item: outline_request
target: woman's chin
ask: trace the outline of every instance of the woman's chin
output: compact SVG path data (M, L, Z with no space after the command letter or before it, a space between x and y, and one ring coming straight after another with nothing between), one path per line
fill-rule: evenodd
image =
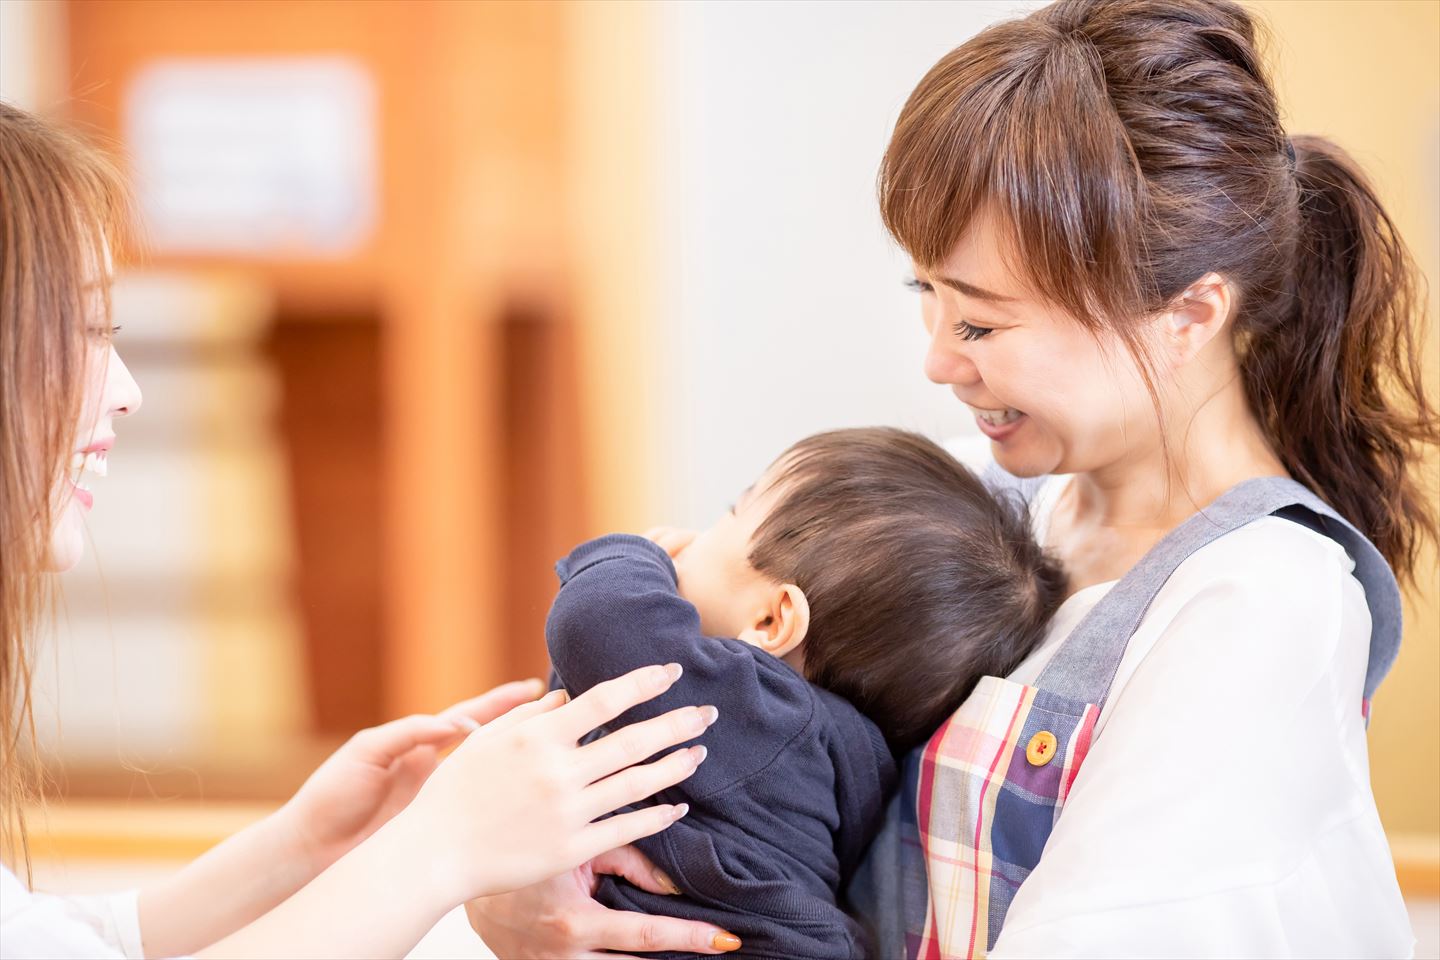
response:
M1048 451L1029 444L991 442L991 447L995 462L1004 470L1017 478L1029 478L1049 475L1059 472L1063 457L1059 451Z
M83 522L78 515L78 507L71 505L66 507L51 536L45 560L45 571L53 573L64 573L78 565L84 554Z

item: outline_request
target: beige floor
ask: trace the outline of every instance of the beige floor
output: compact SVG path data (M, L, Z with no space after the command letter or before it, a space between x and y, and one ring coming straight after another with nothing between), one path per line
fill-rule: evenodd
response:
M35 887L51 892L91 893L130 888L171 871L177 865L161 861L71 861L64 863L41 861L35 864ZM473 960L495 956L472 933L461 910L456 910L444 918L421 942L409 956L414 960ZM1434 900L1408 901L1418 943L1415 956L1420 960L1440 960L1440 901Z

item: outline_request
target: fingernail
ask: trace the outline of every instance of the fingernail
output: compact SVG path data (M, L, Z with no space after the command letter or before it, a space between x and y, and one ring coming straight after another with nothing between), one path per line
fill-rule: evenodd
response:
M480 729L481 724L473 718L467 715L460 714L457 714L446 717L459 729L471 732Z
M547 696L547 699L552 699L562 703L568 702L569 696L567 692L562 688L550 692Z
M726 952L732 952L741 948L742 942L738 937L727 932L716 933L712 940L712 948Z
M675 806L672 810L672 822L677 821L685 816L689 811L690 807L688 803L682 803Z
M697 745L689 748L692 755L693 762L698 765L704 761L708 754L708 749L703 745Z
M683 672L683 667L678 663L671 663L666 665L665 669L670 682L675 682L680 678Z
M707 728L715 723L719 717L718 708L712 705L707 705L699 708L702 720Z
M546 692L548 684L543 679L537 678L531 678L528 682L535 691L531 699L535 699L541 696Z
M663 888L667 894L673 895L677 895L681 893L678 887L670 877L664 872L658 868L653 871L653 876L659 886Z

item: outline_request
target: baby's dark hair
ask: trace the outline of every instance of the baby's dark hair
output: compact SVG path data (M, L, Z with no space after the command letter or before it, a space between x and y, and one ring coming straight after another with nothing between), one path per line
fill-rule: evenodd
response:
M802 588L810 605L810 626L804 645L805 672L809 680L847 698L878 725L894 749L905 749L926 739L959 705L983 675L1006 676L1040 642L1049 619L1066 595L1066 579L1058 563L1044 552L1030 532L1027 508L1017 499L994 496L976 476L935 443L917 434L891 428L863 428L826 432L799 441L777 460L770 480L776 503L753 536L749 560L758 572Z

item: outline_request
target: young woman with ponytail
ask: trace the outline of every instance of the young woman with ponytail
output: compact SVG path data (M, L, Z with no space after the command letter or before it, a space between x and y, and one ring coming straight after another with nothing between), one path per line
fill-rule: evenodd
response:
M1029 498L1038 535L1066 566L1072 589L1043 646L1008 678L988 678L906 767L907 779L850 897L873 927L878 956L1410 956L1414 942L1369 784L1365 710L1399 643L1396 577L1414 578L1419 544L1437 528L1419 476L1419 450L1440 436L1418 369L1422 306L1410 257L1364 175L1339 145L1284 130L1250 13L1230 0L1061 0L1028 16L987 29L935 64L904 105L880 169L880 206L890 232L911 257L929 344L924 372L971 407L989 440L995 482ZM471 920L501 956L555 956L606 945L579 887L548 884L473 907ZM535 909L570 918L562 938L514 922Z

